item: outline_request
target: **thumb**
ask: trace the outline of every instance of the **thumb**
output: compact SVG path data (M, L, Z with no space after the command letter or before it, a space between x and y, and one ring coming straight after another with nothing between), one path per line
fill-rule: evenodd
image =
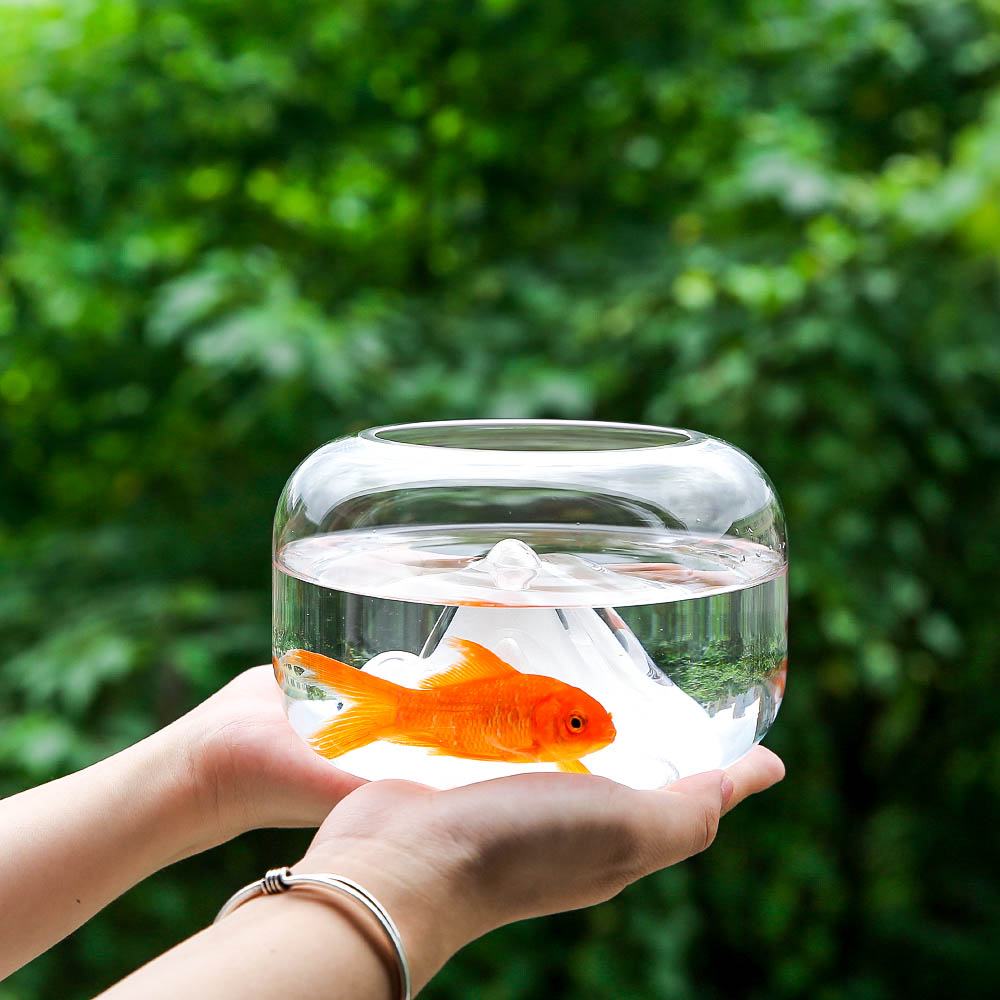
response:
M721 769L688 776L675 782L658 794L669 800L669 809L674 822L675 846L681 849L684 857L699 853L707 848L715 838L722 812L733 793L733 782Z

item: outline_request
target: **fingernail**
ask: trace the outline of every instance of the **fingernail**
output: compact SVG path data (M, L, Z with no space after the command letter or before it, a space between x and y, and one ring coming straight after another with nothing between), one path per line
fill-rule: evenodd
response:
M721 781L721 787L722 809L727 807L733 795L735 786L733 780L727 773L723 773Z

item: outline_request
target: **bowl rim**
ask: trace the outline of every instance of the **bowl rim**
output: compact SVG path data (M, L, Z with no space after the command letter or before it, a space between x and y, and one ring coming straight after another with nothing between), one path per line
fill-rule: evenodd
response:
M694 444L706 438L701 432L681 428L624 422L535 418L477 418L470 419L396 423L372 427L359 432L358 437L368 442L403 447L496 454L501 455L630 452L645 452ZM514 436L510 445L501 446L476 443L476 433ZM565 447L552 446L546 435L558 434L565 437ZM418 440L422 433L438 440ZM599 443L602 436L608 439L608 444ZM449 433L455 435L455 441L448 440ZM474 440L462 442L463 436ZM516 441L520 435L524 442Z

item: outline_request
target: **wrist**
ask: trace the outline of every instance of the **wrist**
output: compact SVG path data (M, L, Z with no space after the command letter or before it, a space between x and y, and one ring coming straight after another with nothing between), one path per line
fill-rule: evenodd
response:
M192 854L209 849L263 824L255 821L246 796L239 793L243 786L238 761L237 735L232 720L212 713L213 704L211 700L198 706L156 734L171 746L171 757L177 761L176 776L178 797L193 836Z
M480 934L468 903L468 887L463 893L458 874L449 863L432 863L416 850L403 852L383 844L363 842L348 843L309 850L300 862L292 866L292 872L298 874L330 873L352 879L373 895L389 914L399 930L410 966L416 991L456 952Z
M196 727L189 723L190 716L185 716L125 751L134 757L134 765L154 808L158 823L155 839L161 844L162 866L214 847L241 832L233 822L204 763Z

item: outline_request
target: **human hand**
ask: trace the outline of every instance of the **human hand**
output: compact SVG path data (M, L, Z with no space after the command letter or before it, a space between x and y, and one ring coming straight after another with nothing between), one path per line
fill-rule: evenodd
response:
M457 949L488 930L519 919L587 906L609 899L634 880L706 849L715 837L721 815L749 796L778 782L785 772L779 757L758 746L726 772L714 771L685 778L664 789L641 792L597 776L527 773L442 791L402 780L373 782L351 793L326 819L296 871L329 871L355 878L382 902L398 922L418 979L427 978Z
M287 721L271 669L263 665L244 672L210 698L167 727L90 767L0 801L0 833L12 863L0 891L0 905L9 928L0 944L0 979L59 940L127 889L168 864L213 846L251 828L265 826L318 825L341 798L364 782L335 768L298 737Z
M270 665L247 669L175 724L186 751L201 825L210 841L219 843L248 830L263 827L318 826L344 796L366 782L339 769L320 756L293 730L283 709L281 696Z

